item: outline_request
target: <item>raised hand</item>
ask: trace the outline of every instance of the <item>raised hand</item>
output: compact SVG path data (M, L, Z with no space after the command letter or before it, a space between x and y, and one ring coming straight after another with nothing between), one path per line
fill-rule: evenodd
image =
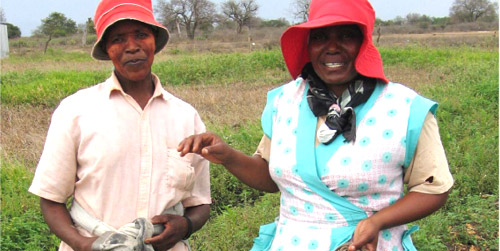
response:
M219 137L215 134L210 132L206 132L201 134L193 135L186 138L180 142L177 149L182 157L188 153L195 153L200 155L206 159L213 163L219 164L223 164L227 163L230 159L234 150Z

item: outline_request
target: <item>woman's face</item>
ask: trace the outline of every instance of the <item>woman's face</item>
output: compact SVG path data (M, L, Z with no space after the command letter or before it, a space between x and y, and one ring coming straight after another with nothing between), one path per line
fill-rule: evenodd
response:
M131 81L137 81L144 80L151 72L151 67L154 59L155 45L155 37L151 27L148 25L138 21L130 20L124 20L116 23L107 32L105 39L106 50L115 67L115 71L119 76Z
M337 25L312 29L309 34L308 51L313 68L319 77L328 85L341 85L353 79L357 74L354 64L361 45L363 41L363 35L357 25Z

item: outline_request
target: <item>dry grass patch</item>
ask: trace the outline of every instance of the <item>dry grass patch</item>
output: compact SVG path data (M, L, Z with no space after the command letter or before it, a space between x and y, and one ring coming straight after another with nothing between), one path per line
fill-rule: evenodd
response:
M246 84L244 83L236 83L229 85L213 85L191 86L169 86L165 89L194 106L198 111L205 122L216 125L225 125L236 126L242 123L259 121L266 102L266 97L267 91L277 86L276 85L261 83Z
M440 76L426 70L410 68L411 67L397 66L390 66L388 67L384 67L384 71L387 77L391 82L400 83L413 89L418 91L420 87L421 88L426 85L432 84L436 82L440 77Z
M26 167L34 168L41 154L53 110L48 108L36 107L26 105L13 107L3 105L1 111L1 140L2 158L8 156L13 157L22 163L24 163Z

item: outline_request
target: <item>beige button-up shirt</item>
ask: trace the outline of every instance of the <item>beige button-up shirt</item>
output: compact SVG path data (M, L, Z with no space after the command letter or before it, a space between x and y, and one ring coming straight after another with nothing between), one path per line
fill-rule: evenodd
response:
M209 162L194 154L181 158L176 150L178 143L187 136L204 132L205 127L196 110L190 105L172 95L163 89L158 78L154 76L155 92L143 111L132 97L124 93L114 73L109 79L102 83L80 91L64 99L54 112L42 155L29 191L43 198L64 204L71 196L91 215L116 228L130 222L139 217L152 218L181 201L185 208L210 203ZM185 250L184 244L178 243L173 250ZM62 243L59 250L72 250L68 246ZM79 229L83 235L90 235L82 229Z

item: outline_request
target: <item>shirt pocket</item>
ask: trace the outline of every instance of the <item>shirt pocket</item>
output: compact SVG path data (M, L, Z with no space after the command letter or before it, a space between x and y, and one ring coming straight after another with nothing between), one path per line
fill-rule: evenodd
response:
M192 154L189 154L184 157L180 157L176 149L167 149L167 169L168 167L167 176L167 185L174 188L179 189L186 191L189 191L193 188L195 177L194 167L192 165Z

